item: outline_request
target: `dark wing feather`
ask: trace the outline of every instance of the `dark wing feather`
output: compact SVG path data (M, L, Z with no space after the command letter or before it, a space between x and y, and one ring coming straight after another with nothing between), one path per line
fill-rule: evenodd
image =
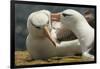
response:
M63 27L57 30L57 40L60 41L68 41L72 40L77 39L77 38L73 32L66 28Z
M92 27L95 29L95 15L94 17L95 13L94 15L93 12L89 9L88 9L83 13L85 14L83 14L87 21L90 25Z

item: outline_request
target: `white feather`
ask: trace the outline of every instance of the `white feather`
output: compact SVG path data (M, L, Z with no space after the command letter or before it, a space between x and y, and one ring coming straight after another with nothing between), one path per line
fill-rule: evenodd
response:
M94 30L87 22L83 15L82 15L78 12L74 10L70 9L63 11L62 14L65 14L67 15L66 16L65 16L62 15L61 20L61 21L64 25L65 26L73 32L74 32L74 33L78 38L80 42L82 53L83 51L83 55L85 53L86 54L87 53L88 55L85 55L90 57L92 56L88 56L91 55L86 51L88 51L88 48L92 48L92 47L91 43L92 45L94 41ZM72 16L67 16L68 15L70 15Z

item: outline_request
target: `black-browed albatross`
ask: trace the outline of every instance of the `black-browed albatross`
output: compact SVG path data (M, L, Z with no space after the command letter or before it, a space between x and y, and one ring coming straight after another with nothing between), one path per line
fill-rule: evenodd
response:
M89 51L94 47L94 30L88 23L84 16L77 11L70 9L68 9L64 11L60 14L62 14L61 19L61 21L64 27L65 26L66 27L74 33L79 40L82 52L82 55L85 56L89 57L94 59L94 56L90 54L89 55Z

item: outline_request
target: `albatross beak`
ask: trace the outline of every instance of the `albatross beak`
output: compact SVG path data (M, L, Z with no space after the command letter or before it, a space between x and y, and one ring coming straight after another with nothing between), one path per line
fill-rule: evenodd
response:
M44 26L44 30L47 37L53 44L56 48L56 43L50 35L50 32L47 26Z

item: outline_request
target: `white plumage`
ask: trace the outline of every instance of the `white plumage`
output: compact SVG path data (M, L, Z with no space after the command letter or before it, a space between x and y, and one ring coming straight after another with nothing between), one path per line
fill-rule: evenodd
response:
M64 25L66 27L72 31L77 37L79 40L81 47L81 48L83 55L89 57L94 58L94 56L89 54L88 51L89 53L89 49L90 51L92 47L93 49L94 44L93 46L94 42L94 30L88 23L83 15L82 15L78 12L74 10L70 9L66 10L62 12L61 21Z
M34 59L43 59L54 56L55 54L55 50L54 49L55 47L51 45L53 45L48 38L47 38L43 29L43 28L46 24L48 26L49 25L48 20L49 22L49 18L48 15L50 15L50 12L46 10L40 10L42 11L35 12L30 14L28 19L27 24L28 31L29 33L27 37L26 42L27 49L29 53L31 58Z

